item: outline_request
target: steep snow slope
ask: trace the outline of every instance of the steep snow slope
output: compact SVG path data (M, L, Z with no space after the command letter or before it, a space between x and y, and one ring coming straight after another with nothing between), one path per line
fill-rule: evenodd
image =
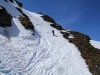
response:
M67 41L69 40L64 39L61 33L57 30L51 27L49 22L44 21L40 16L42 16L41 15L31 12L28 11L22 8L23 12L27 14L31 21L34 25L35 29L35 36L31 34L34 33L30 30L25 30L18 19L18 16L22 14L21 13L17 11L14 4L8 2L8 3L2 0L2 1L0 0L0 5L4 6L11 15L17 17L13 17L12 21L12 25L11 27L1 28L0 26L0 75L92 75L89 71L86 64L84 59L82 58L78 49L72 44ZM56 36L53 36L52 31L52 30L56 30L55 31Z
M19 12L18 11L15 7L19 7L17 5L10 2L5 2L4 0L0 0L0 5L4 6L5 8L8 12L9 13L13 16L17 16L22 14Z

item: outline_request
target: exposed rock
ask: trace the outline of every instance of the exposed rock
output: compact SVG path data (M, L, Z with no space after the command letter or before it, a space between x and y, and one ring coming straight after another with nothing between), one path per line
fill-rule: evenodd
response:
M23 12L20 8L16 7L16 9L20 12L22 12L20 13L28 19L30 18L24 13Z
M23 12L20 8L16 7L16 8L19 12L23 13Z
M0 13L7 12L7 11L4 7L0 5L1 9L0 8Z
M28 16L24 13L21 14L26 17L26 18L30 20Z
M13 3L13 0L9 0L9 1Z
M60 32L63 34L64 38L68 39L69 41L70 42L76 45L77 48L78 46L79 51L80 51L82 56L86 61L86 63L89 67L89 69L93 75L100 75L100 49L95 48L89 43L90 37L81 33L74 31L68 31L71 33L64 32ZM73 38L68 38L69 34L71 34L75 37Z
M18 5L19 7L23 7L23 4L17 0L12 1L14 0L12 0L8 0L13 3L15 1ZM9 2L7 0L4 1Z
M23 16L20 16L19 19L21 23L25 28L26 29L30 29L34 31L34 26L31 21L27 18Z
M42 12L37 13L43 15Z
M23 4L20 2L16 0L14 1L20 6L18 7L23 7Z
M47 15L42 15L44 16L41 16L44 20L48 22L55 23L55 22L52 18Z
M11 26L11 19L12 17L6 10L3 6L0 6L2 9L0 9L0 26L2 27Z
M44 16L41 16L45 21L53 23L49 25L52 26L52 27L57 29L60 30L66 30L62 28L62 26L57 24L52 18L47 15L44 15L40 12L40 14L42 14Z
M61 25L59 25L55 23L51 24L50 25L54 28L55 28L59 30L64 30Z
M7 2L8 2L8 0L4 0Z

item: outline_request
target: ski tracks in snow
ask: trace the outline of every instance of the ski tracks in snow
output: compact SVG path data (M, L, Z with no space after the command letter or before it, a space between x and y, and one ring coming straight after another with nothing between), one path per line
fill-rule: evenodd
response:
M49 48L49 44L45 37L41 37L40 40L40 42L36 50L36 52L31 61L29 65L25 70L25 71L29 71L28 72L32 70L33 68L34 70L34 68L37 64L41 62L41 60L45 57L48 52Z
M4 49L0 50L0 51L4 51L1 53L6 53L6 55L1 54L0 56L3 57L1 61L0 59L0 71L3 73L8 73L12 75L12 73L13 75L15 71L15 74L19 74L19 73L23 75L26 74L24 72L28 71L29 75L31 71L38 63L40 63L43 58L44 58L47 53L49 49L49 45L46 39L44 38L46 37L38 37L37 39L39 40L33 42L37 42L37 47L36 45L35 51L32 52L31 50L31 53L27 51L25 51L26 49L25 48L23 49L24 51L23 52L19 49L15 47L15 49L13 43L12 44L11 40L5 40L5 44L5 45L4 46L6 47L7 49L6 50ZM4 59L7 61L4 61L5 64L2 63L3 58ZM9 47L12 49L7 48L6 44L7 46L8 44L8 48ZM7 56L8 54L8 58ZM28 61L27 59L28 57Z
M4 41L0 40L1 42L0 44L2 45L0 51L1 51L0 56L0 72L4 73L4 75L91 75L88 73L84 73L87 72L84 67L83 59L80 56L80 54L78 54L76 47L68 42L64 39L60 39L63 38L61 34L57 31L57 33L55 29L55 31L58 36L57 37L53 36L52 35L52 28L49 27L49 23L46 22L41 19L38 15L33 16L31 16L35 14L33 14L25 11L29 16L32 21L35 25L35 36L31 35L31 33L26 32L26 31L23 26L22 26L17 18L13 19L16 26L16 27L13 26L12 28L13 30L12 35L13 35L10 41L4 39ZM14 30L13 27L17 29L17 38L13 36L15 36L13 32L15 31L16 33L16 30ZM38 24L37 21L37 20L40 20ZM2 37L1 39L3 39ZM81 68L82 66L82 70Z
M21 75L25 75L30 74L28 75L32 74L30 73L38 63L40 63L43 58L45 57L48 52L49 48L49 43L46 39L46 38L39 35L33 36L33 37L31 36L30 38L30 35L24 36L23 34L19 37L15 38L11 38L11 40L7 39L6 37L1 38L1 46L3 47L0 47L1 48L0 51L1 51L0 56L0 72L4 73L2 74L8 74L6 75L10 74L12 75L16 74ZM4 40L2 39L4 38ZM6 60L3 60L4 59Z
M61 40L56 37L51 39L55 39L55 40L51 42L49 42L53 44L54 43L54 45L50 45L52 46L52 50L50 47L50 52L47 53L54 53L53 57L54 55L53 59L51 55L50 60L46 59L48 60L45 60L45 61L41 66L41 62L36 59L35 58L34 63L36 62L36 64L31 64L33 65L29 65L31 66L30 70L33 71L36 69L39 70L40 67L40 71L42 67L42 70L43 68L42 72L38 71L38 73L36 70L35 74L37 75L41 74L42 75L61 75L59 74L63 75L67 75L65 74L70 75L79 75L83 74L81 75L86 75L83 70L82 71L80 65L83 65L76 60L78 60L76 56L74 57L75 54L78 54L76 53L72 55L72 53L77 49L73 49L76 48L71 45L71 44L67 46L68 43L66 44L63 43L66 41L60 42L58 40ZM31 15L30 16L31 19L33 23L35 23L37 29L41 34L41 30L46 31L45 30L46 27L48 28L50 28L46 25L42 26L41 23L42 25L42 21L41 21L37 24L35 20L40 19L36 17L40 17L38 16L34 17L34 20L33 17L32 15L34 15L30 12ZM51 61L51 62L47 63L49 65L45 66L46 61ZM41 47L44 47L40 44L38 49L39 51L39 47L41 50ZM41 57L42 56L38 57L38 53L37 55L37 59L38 58L40 59ZM62 47L60 46L61 42L63 44L62 46L64 47ZM66 50L65 53L62 53L65 51L63 51L61 50ZM61 57L65 58L64 59L64 61L63 61ZM56 39L58 39L55 44L54 41L55 43L55 41ZM37 66L39 68L35 68L36 66L37 65ZM52 64L50 66L49 63L50 63ZM66 69L63 68L66 66ZM40 51L39 54L40 55L41 55ZM38 66L37 64L40 63ZM46 24L45 21L44 24ZM54 51L58 50L57 51L57 52ZM61 63L62 61L63 63L63 64ZM27 14L29 15L28 12ZM56 60L54 61L51 60ZM37 60L38 62L39 63L37 63ZM45 26L45 28L43 27ZM38 30L39 28L40 30ZM62 54L66 54L64 55ZM66 64L67 62L67 66ZM49 68L46 68L47 67ZM78 71L79 70L81 71Z

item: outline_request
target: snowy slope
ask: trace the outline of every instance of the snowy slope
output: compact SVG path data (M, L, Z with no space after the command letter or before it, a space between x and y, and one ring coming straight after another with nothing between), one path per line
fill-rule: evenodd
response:
M94 47L100 49L100 42L92 40L90 40L90 44Z
M61 33L57 30L51 27L49 22L44 21L40 16L42 16L41 15L31 12L28 11L23 8L21 8L25 14L27 14L31 21L34 25L35 29L35 36L32 35L33 32L31 30L27 30L23 27L18 19L18 16L22 14L20 12L16 10L15 5L16 7L16 3L13 4L9 2L8 3L4 2L6 1L0 0L0 5L4 6L11 15L17 17L13 17L12 21L12 25L11 27L1 28L0 26L0 75L92 75L89 71L84 59L82 58L78 49L72 44L67 41L69 40L64 39ZM55 30L56 37L52 35L52 30Z

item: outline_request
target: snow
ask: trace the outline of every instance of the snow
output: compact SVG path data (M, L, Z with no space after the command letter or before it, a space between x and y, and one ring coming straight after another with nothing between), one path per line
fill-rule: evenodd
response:
M5 8L8 12L9 13L13 16L17 16L22 14L14 7L15 6L10 3L3 1L5 0L0 0L0 5L4 6Z
M73 38L75 37L71 34L69 34L68 38Z
M2 9L1 6L0 9Z
M85 61L81 56L80 52L79 51L76 46L68 42L68 40L64 39L61 33L57 30L51 27L49 22L44 21L40 16L41 15L31 12L30 12L22 8L23 12L26 13L34 25L35 29L35 36L31 34L34 33L30 30L25 30L25 29L21 24L17 17L13 17L12 22L12 27L0 28L0 75L92 75L89 71L88 67L85 62ZM3 1L0 0L0 3L7 9L10 14L18 16L19 15L20 15L18 11L15 9L13 8L11 3L8 3L8 4ZM52 30L54 30L56 36L52 36ZM17 12L15 13L11 13L16 10ZM11 6L13 9L11 10L9 9ZM8 8L7 6L9 6L9 8ZM6 3L7 5L5 5Z
M94 47L100 49L100 42L92 40L90 40L90 44Z
M63 32L67 32L67 30L60 30Z

